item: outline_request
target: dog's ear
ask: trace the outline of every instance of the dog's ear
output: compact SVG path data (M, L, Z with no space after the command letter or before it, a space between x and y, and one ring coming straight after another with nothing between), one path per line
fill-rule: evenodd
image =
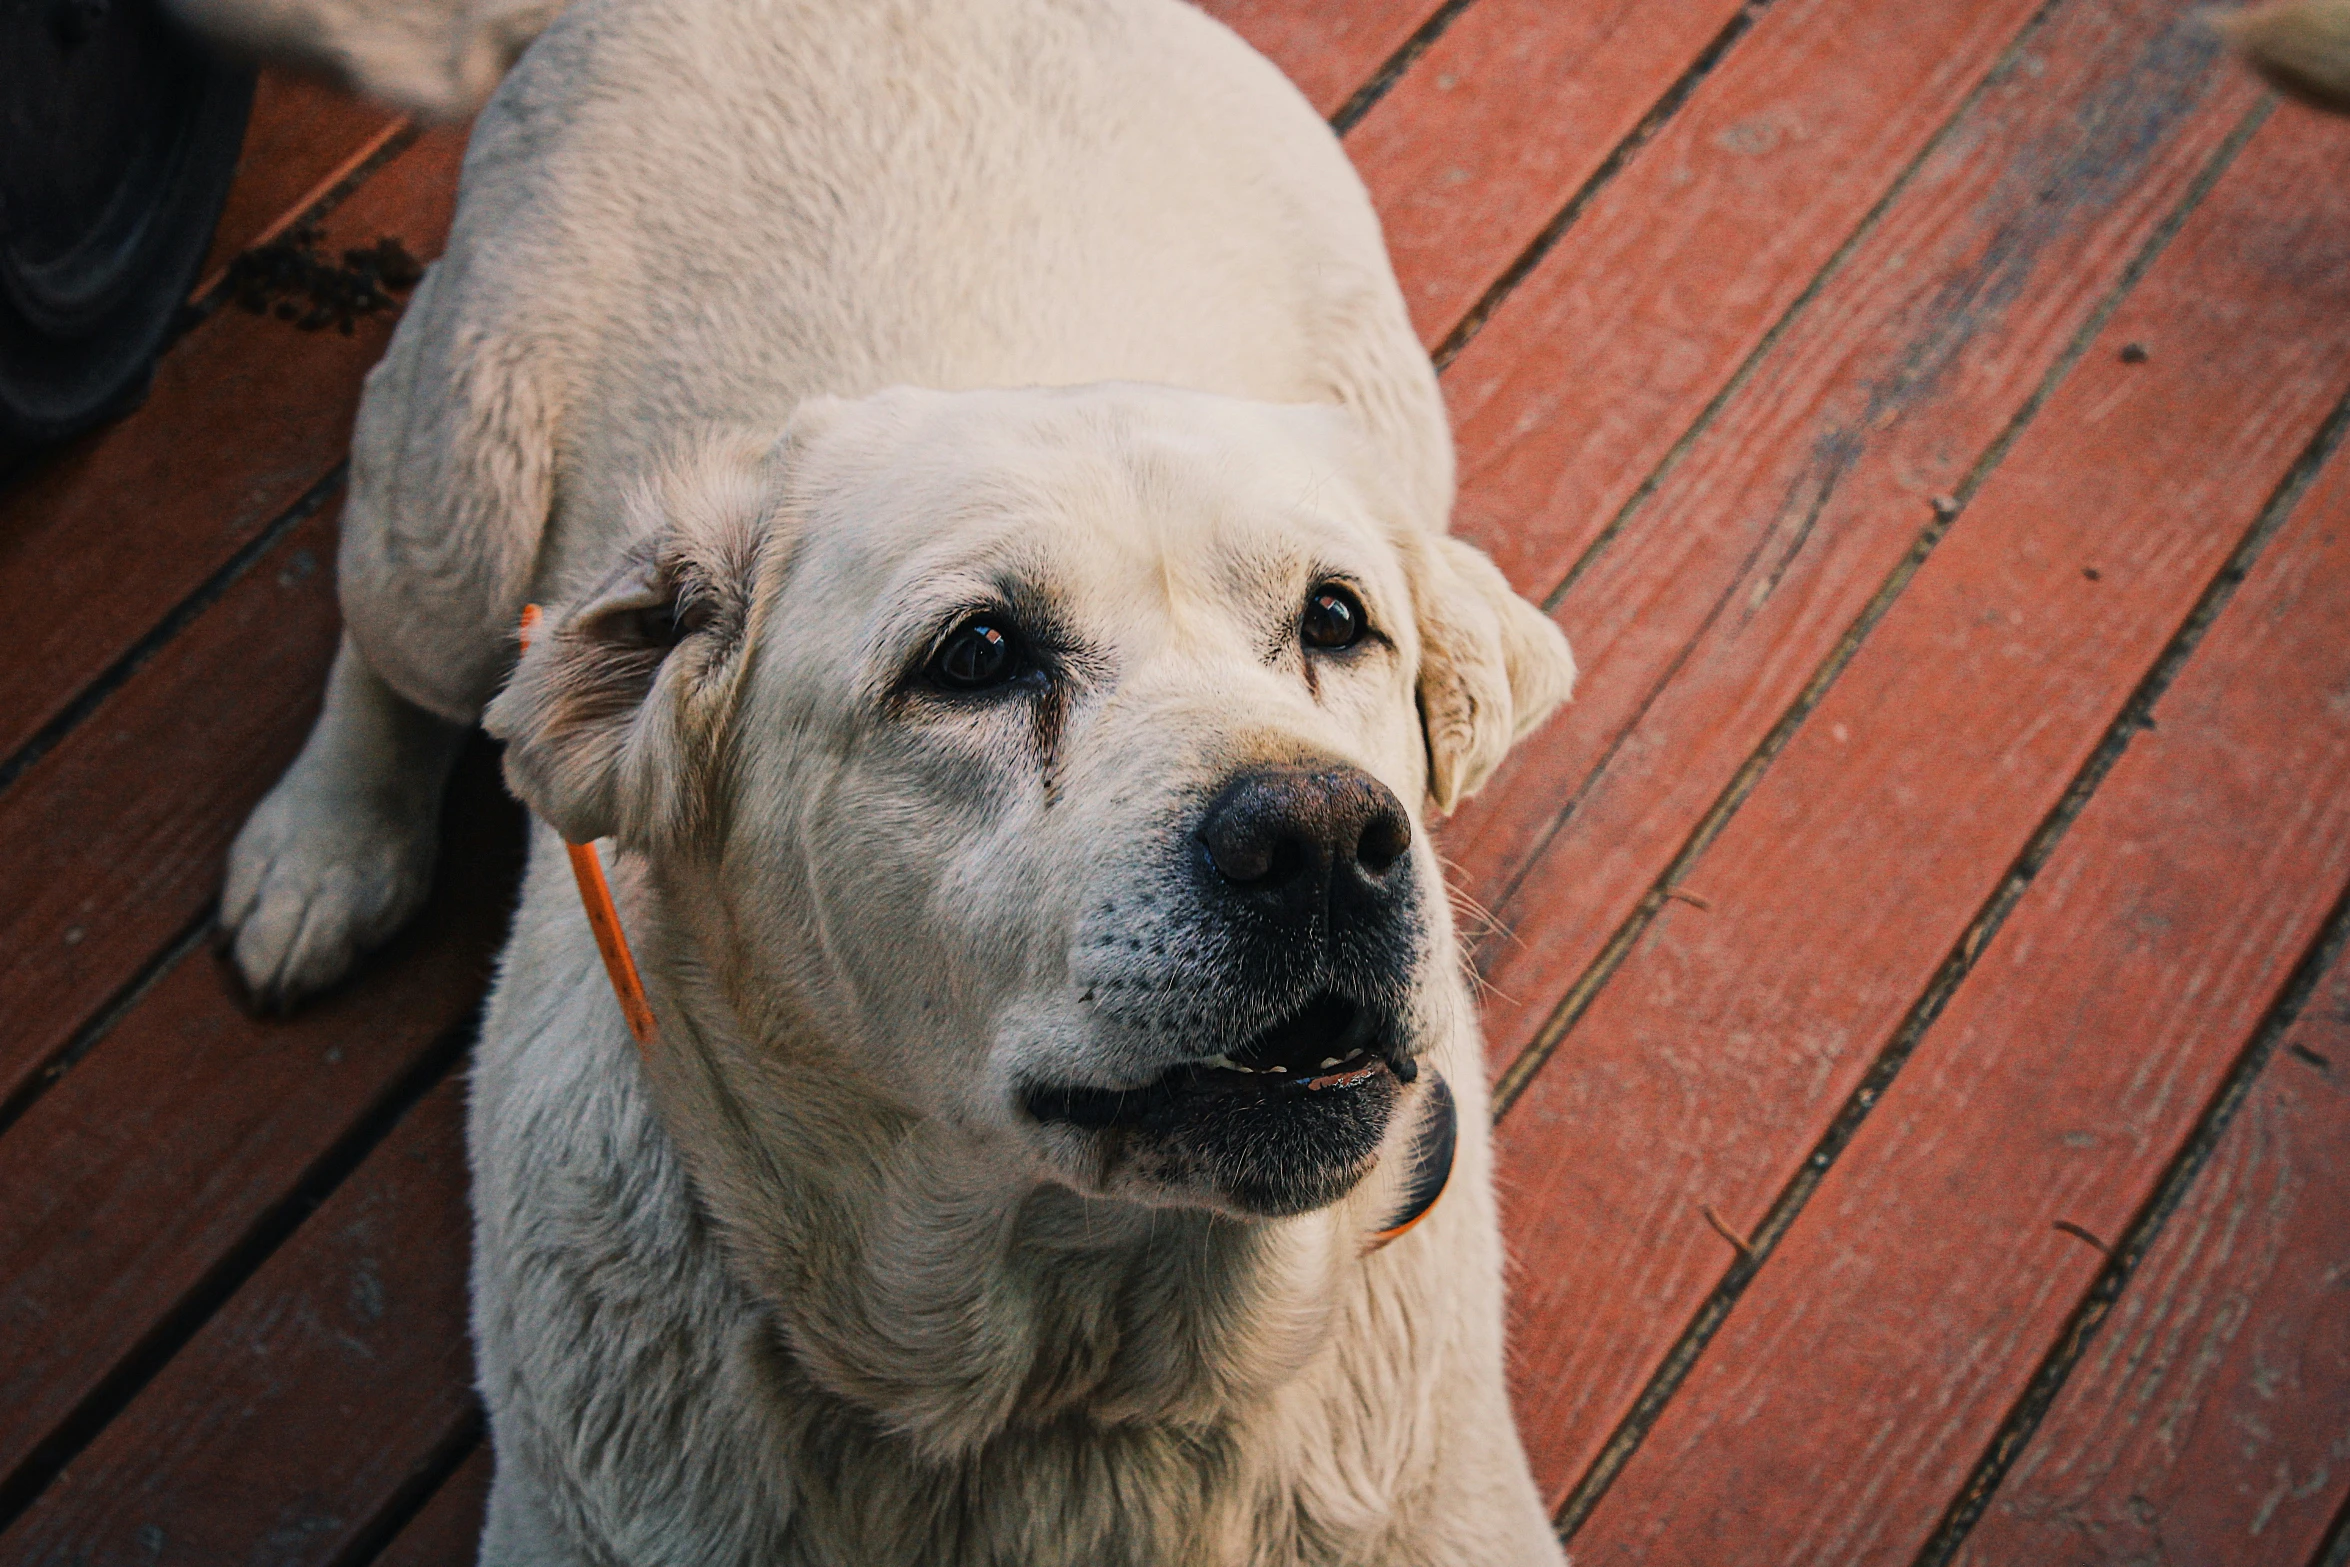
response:
M633 849L657 854L709 842L725 799L725 746L753 628L762 564L784 547L783 503L764 456L741 442L705 447L669 467L631 501L634 544L617 567L576 602L548 610L506 687L485 713L485 728L506 743L505 772L512 791L571 842L614 836Z
M1427 752L1429 802L1445 814L1484 783L1513 745L1571 696L1577 668L1565 637L1556 624L1513 591L1499 570L1481 550L1452 537L1418 534L1412 573L1422 651L1417 694Z

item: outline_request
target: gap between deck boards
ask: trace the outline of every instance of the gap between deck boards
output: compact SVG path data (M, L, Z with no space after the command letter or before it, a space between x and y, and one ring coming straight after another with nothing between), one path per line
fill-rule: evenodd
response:
M1775 1196L1762 1221L1740 1237L1741 1248L1608 1441L1609 1445L1558 1510L1562 1536L1571 1540L1675 1394L1918 1046L2116 765L2273 536L2341 445L2350 417L2347 399L2315 434L2076 775L1949 953L1789 1183ZM2103 1315L2201 1167L2195 1150L2218 1137L2237 1091L2233 1078L2173 1160L2158 1197L2129 1231L2037 1373L2031 1396L2003 1426L1979 1468L1918 1560L1917 1567L1939 1567L1955 1552L2012 1459ZM2337 904L2233 1076L2247 1079L2293 1018L2345 934L2343 905Z

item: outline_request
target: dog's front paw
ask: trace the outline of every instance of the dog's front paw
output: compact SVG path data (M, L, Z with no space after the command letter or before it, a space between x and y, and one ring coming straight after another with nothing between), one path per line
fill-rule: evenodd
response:
M360 953L388 938L419 908L430 886L437 841L437 793L416 799L309 786L299 763L255 810L230 850L220 914L221 936L257 1007L282 1011L345 976Z

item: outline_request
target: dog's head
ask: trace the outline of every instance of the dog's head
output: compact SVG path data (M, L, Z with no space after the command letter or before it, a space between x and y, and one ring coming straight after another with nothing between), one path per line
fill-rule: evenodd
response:
M1566 695L1574 673L1564 640L1478 553L1398 513L1344 412L1113 385L1061 391L890 394L808 405L771 452L701 456L646 489L642 536L619 571L557 615L491 712L517 792L570 840L615 836L696 901L731 999L750 1029L823 1042L821 1063L897 1107L1003 1142L1079 1191L1265 1216L1331 1203L1368 1170L1456 996L1449 911L1424 820L1478 786L1514 740Z

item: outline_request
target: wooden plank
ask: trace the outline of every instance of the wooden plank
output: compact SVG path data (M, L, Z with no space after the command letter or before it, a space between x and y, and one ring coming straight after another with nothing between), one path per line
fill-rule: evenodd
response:
M1932 496L1958 490L2258 97L2216 50L2202 21L2165 0L2075 0L2051 16L2029 50L2038 71L2012 70L1971 106L1611 548L1576 583L1558 609L1588 673L1572 709L1520 750L1494 790L1462 814L1444 841L1472 890L1516 937L1482 956L1495 993L1486 1021L1497 1067L1536 1036L1560 995L1596 958L1933 520Z
M0 595L18 607L13 678L0 687L0 759L16 751L171 610L333 470L345 454L362 377L380 355L392 327L388 316L363 320L350 338L331 330L311 333L231 307L218 311L165 356L144 407L52 455L0 496ZM427 136L391 162L336 212L327 226L328 243L341 246L396 233L420 256L437 255L451 214L461 137L446 130Z
M0 1012L11 1024L0 1038L0 1103L12 1100L141 968L198 918L216 894L223 856L244 815L292 759L312 719L340 628L333 595L333 508L296 526L81 725L0 795Z
M2216 1564L2311 1561L2350 1489L2343 1442L2350 1429L2350 1290L2345 1289L2345 1237L2350 1237L2350 962L2338 960L2251 1089L2180 1209L2171 1217L1955 1559L1956 1567L2036 1567L2055 1562L2101 1567L2160 1560Z
M1415 324L1427 346L1434 349L1596 172L1740 8L1743 0L1710 0L1660 7L1630 0L1481 0L1439 37L1349 134L1346 143L1374 197Z
M434 1459L464 1440L475 1419L466 1332L466 1213L462 1075L454 1073L420 1103L353 1175L0 1538L0 1563L268 1562L278 1567L337 1563L406 1499Z
M1500 1173L1519 1273L1513 1300L1520 1413L1544 1483L1560 1495L1582 1474L1729 1259L1701 1205L1743 1231L1756 1224L2070 778L2350 375L2350 191L2316 176L2343 144L2279 122L2262 131L2131 297L1686 880L1706 906L1669 902L1500 1127ZM2149 363L2123 364L2117 346L2146 343Z
M492 1456L484 1441L439 1488L425 1508L403 1529L373 1567L475 1567L492 1473Z
M1203 9L1233 29L1286 73L1321 115L1332 116L1439 8L1442 0L1352 0L1346 5L1305 5L1293 0L1201 0Z
M2130 1225L2350 881L2350 577L2350 463L2341 462L2288 522L1891 1086L1577 1539L1585 1563L1829 1564L1912 1560L2106 1258L2058 1222L2111 1239ZM2300 221L2306 183L2343 154L2282 120L2238 193L2262 204L2215 197L2207 254L2234 262L2201 275L2227 290L2201 312L2214 333L2233 316L2269 355L2180 366L2166 393L2201 429L2172 425L2142 389L2086 384L2070 413L2069 484L2045 486L2036 500L2145 516L2152 528L2072 537L2071 518L2041 510L2001 571L1974 576L1940 633L1956 664L1967 641L2012 663L2036 635L1977 627L2015 602L2064 623L2080 545L2165 552L2153 497L2095 458L2127 440L2154 481L2180 490L2191 524L2226 479L2259 485L2228 444L2269 413L2224 376L2296 370L2260 328L2263 285L2318 295L2308 304L2350 317L2350 284L2313 288L2323 272L2350 273L2350 197L2336 197L2315 226ZM1888 731L1940 753L1930 774L1963 803L1993 771L1962 729L1927 730L1949 667L1908 683L1906 706L1844 709L1858 755L1878 754ZM1885 855L1818 857L1816 886L1870 883ZM2156 331L2168 351L2193 325L2149 299L2123 329ZM1715 1186L1731 1224L1752 1224L1763 1192ZM1707 876L1737 908L1769 901L1750 873L1732 880ZM1873 972L1814 948L1809 955L1844 990ZM2043 715L2009 697L2010 755ZM1847 762L1847 775L1893 793L1906 781ZM1842 1015L1805 1020L1813 1029L1848 1027ZM2175 1560L2250 1561L2180 1551Z
M325 193L322 186L405 122L396 113L313 80L273 69L259 73L250 120L233 182L199 276L210 281L240 252L272 235Z
M485 987L519 869L521 825L486 744L469 754L456 786L435 895L411 930L369 965L359 980L285 1022L262 1022L243 1014L205 954L182 961L113 1026L101 1044L0 1138L0 1188L13 1196L0 1210L0 1477L9 1476L237 1253L270 1228L288 1194L313 1181L347 1135L401 1088L470 1015Z
M1520 590L1542 598L1623 506L1972 89L2038 6L2031 0L1961 5L1900 4L1900 0L1780 0L1593 203L1450 367L1445 381L1462 453L1462 494L1454 529L1489 549ZM2041 92L2066 90L2054 70L2032 85Z

